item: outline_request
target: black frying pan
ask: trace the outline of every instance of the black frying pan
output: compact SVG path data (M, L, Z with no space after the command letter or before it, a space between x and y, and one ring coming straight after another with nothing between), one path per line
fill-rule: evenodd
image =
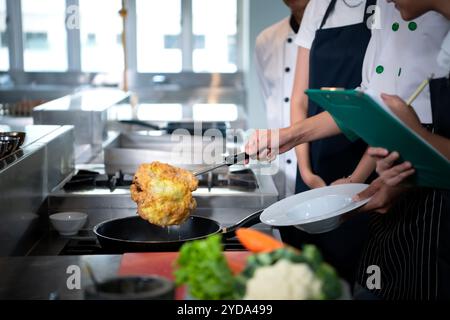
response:
M165 252L178 251L182 244L188 241L196 240L205 238L210 235L221 233L226 238L234 237L236 230L241 227L250 227L260 222L260 216L263 210L254 213L232 226L228 227L222 227L216 221L206 218L196 216L192 216L183 224L179 226L162 227L151 224L147 221L137 216L116 219L103 222L95 226L93 230L97 237L103 249L109 252L119 253L132 252Z

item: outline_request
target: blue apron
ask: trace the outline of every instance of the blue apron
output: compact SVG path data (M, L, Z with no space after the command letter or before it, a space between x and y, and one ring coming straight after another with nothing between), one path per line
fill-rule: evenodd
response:
M335 8L336 0L332 0L327 10L320 27L316 34L310 53L310 88L333 87L356 88L362 83L362 68L366 50L371 36L371 31L367 26L366 22L370 15L366 13L369 6L376 4L376 0L366 0L366 12L362 23L336 28L322 29L328 18ZM310 235L291 227L280 229L283 241L299 247L305 243L312 243L318 246L326 260L337 269L338 273L349 282L354 282L358 263L367 235L368 215L361 214L345 222L338 229L328 233L319 235ZM329 184L340 178L350 175L357 166L367 147L365 143L360 140L353 143L342 135L322 140L310 144L310 158L313 172L321 177ZM311 102L309 106L308 116L313 116L324 111L319 106ZM296 191L300 192L310 190L302 181L298 172Z

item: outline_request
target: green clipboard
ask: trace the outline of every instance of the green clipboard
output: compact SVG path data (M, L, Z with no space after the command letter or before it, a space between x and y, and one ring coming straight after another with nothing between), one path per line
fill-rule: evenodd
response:
M388 150L399 152L403 160L411 162L417 171L412 180L417 186L450 189L450 162L439 152L411 129L405 125L395 116L385 109L371 97L363 92L354 90L307 90L306 94L315 102L326 110L339 122L347 128L351 130L371 146L384 148Z

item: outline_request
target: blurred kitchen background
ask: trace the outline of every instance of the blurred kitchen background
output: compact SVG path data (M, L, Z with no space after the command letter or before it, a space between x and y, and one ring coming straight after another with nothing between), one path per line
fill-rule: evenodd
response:
M175 164L187 163L206 147L203 132L191 135L199 121L204 129L217 129L222 135L213 141L220 157L242 151L246 129L267 125L253 59L256 36L265 28L290 14L282 0L0 0L0 134L25 134L25 140L14 137L0 138L0 256L84 255L105 253L99 245L93 232L93 226L105 220L136 215L136 204L131 200L129 188L136 168L143 162L161 161ZM280 195L271 176L240 165L199 176L200 186L194 193L198 206L195 214L218 221L222 226L228 226L277 201ZM74 237L60 237L49 222L49 215L63 211L86 213L89 217L82 230ZM188 159L180 158L174 163L173 150L177 144L170 133L179 128L187 129L189 134L184 135L193 147ZM8 291L3 291L0 277L0 297L9 295ZM226 246L234 248L233 240Z
M281 0L66 0L0 0L0 95L1 115L30 115L32 107L78 91L100 86L114 87L130 91L132 104L167 104L165 109L159 109L159 114L175 114L180 111L179 106L187 103L200 104L236 105L242 108L247 127L265 127L265 121L253 60L254 45L257 34L266 27L288 15L288 10ZM219 113L225 118L236 117L236 110L229 107L207 111ZM156 120L147 111L150 120Z

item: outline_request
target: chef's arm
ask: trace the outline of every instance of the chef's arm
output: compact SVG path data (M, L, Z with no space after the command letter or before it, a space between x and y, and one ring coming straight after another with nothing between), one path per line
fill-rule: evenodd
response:
M354 171L351 177L349 182L356 183L365 183L366 181L369 177L374 171L376 167L376 162L366 151L363 156L358 165Z
M408 124L425 140L441 153L445 157L450 161L450 139L444 137L433 133L429 131L422 126L417 122L418 125L412 125L407 119L403 118L404 121ZM413 109L405 106L403 107L411 110Z
M334 136L342 133L341 130L336 123L331 115L327 112L323 112L315 116L310 117L302 121L294 123L284 132L282 133L286 135L286 141L288 141L295 146L301 144L318 140ZM282 145L279 149L284 151Z
M300 144L334 136L344 132L349 139L353 139L356 137L336 120L327 112L322 113L291 125L291 127L283 129L282 133L284 136L282 140L286 146L280 145L280 151L287 152L289 146L295 146ZM446 157L450 161L450 140L444 137L431 133L422 127L412 108L408 107L400 98L387 95L382 95L384 102L409 126Z
M423 136L426 141L427 141L434 147L443 155L450 161L450 139L445 138L445 137L434 134L424 129Z
M296 70L291 98L291 124L307 119L308 105L308 98L305 92L309 86L309 60L310 50L299 46L297 57L296 66ZM321 186L320 179L315 179L311 167L309 155L309 145L307 142L296 147L295 150L297 158L299 170L302 178L305 183L312 188Z
M250 137L245 146L245 150L252 158L263 159L271 159L278 154L282 154L301 144L337 135L342 133L339 127L328 112L322 112L320 114L292 124L290 127L280 129L264 130L256 130Z
M383 100L400 119L406 124L420 135L424 139L429 143L441 153L448 159L450 160L450 140L442 136L437 135L432 133L427 130L422 126L418 117L413 108L409 107L402 99L397 96L382 94L381 96Z

